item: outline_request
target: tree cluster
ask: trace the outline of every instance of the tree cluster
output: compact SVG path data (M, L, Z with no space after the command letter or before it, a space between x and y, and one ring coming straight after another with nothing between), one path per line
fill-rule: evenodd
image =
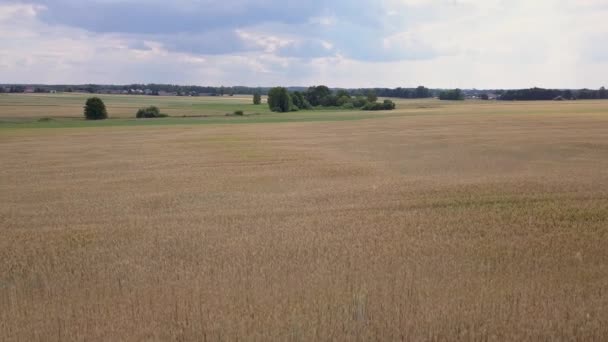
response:
M10 93L23 93L26 91L26 87L24 86L19 85L9 86L8 91Z
M399 87L394 89L388 88L359 89L351 92L354 94L366 94L371 91L381 97L404 98L409 99L428 98L433 97L433 91L423 86L419 86L416 88L403 88Z
M286 112L311 109L316 108L339 108L350 109L359 108L363 110L391 110L395 108L395 104L391 100L386 100L382 103L377 102L377 94L369 89L366 95L351 96L349 92L341 89L334 92L325 85L310 87L302 92L298 91L290 92L287 88L281 87L276 87L269 90L268 97L268 104L271 111L278 112Z
M461 89L454 89L450 90L445 90L440 92L439 97L440 100L464 100L464 94Z

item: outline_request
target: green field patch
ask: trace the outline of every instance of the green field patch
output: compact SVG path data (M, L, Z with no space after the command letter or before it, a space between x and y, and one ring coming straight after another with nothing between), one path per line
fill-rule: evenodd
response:
M75 128L98 127L141 126L184 125L225 124L279 123L296 122L339 121L357 120L384 117L388 117L392 115L369 114L361 112L338 112L329 114L327 113L312 112L304 114L291 114L293 113L260 115L230 116L188 117L175 117L152 119L112 119L93 121L88 121L83 119L57 118L47 121L41 121L29 119L20 119L0 120L0 130L15 129L48 128Z

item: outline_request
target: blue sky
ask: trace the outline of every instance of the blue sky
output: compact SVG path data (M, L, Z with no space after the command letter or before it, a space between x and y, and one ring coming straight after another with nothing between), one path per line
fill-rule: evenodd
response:
M432 87L492 88L545 87L597 87L608 84L608 0L335 0L331 1L261 0L162 0L0 0L0 83L118 83L147 82L210 85L245 85L254 86L327 84L331 86L354 87L383 86L389 87L426 85Z

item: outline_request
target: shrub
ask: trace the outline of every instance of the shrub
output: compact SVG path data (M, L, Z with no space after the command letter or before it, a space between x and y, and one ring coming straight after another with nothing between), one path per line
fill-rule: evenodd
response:
M369 102L365 104L362 108L362 110L374 111L387 110L392 110L396 107L394 102L390 100L384 100L384 102L383 103L375 102Z
M241 110L236 110L238 111L234 111L233 115L239 116L243 116L244 114L245 113Z
M301 109L309 110L314 108L313 107L305 98L303 100L302 107L298 107Z
M363 107L368 103L367 98L366 98L362 96L358 96L354 99L353 103L354 107L358 108L362 108Z
M159 108L155 106L149 106L151 107L142 108L138 110L136 114L136 118L158 118L167 117L168 115L161 113L160 112Z
M383 103L384 110L394 110L396 106L394 102L390 100L386 99Z
M376 102L368 102L364 107L363 105L362 110L373 111L383 110L384 108L383 104Z
M351 102L351 98L348 96L343 95L339 97L338 97L337 101L337 105L340 106L344 106L346 104Z
M105 105L101 99L97 97L92 97L87 100L84 109L84 115L87 120L101 120L109 118L107 112Z
M352 104L354 103L349 102L342 105L343 110L344 109L351 110L349 109L353 109L356 107Z

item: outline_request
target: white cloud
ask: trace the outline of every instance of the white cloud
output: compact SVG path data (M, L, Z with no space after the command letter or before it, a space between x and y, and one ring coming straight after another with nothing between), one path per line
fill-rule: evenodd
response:
M337 20L335 16L320 16L316 17L313 17L308 20L309 24L323 26L323 27L327 27L335 25Z
M249 31L239 29L235 31L239 37L245 42L255 45L259 47L264 51L268 53L273 53L282 48L294 43L294 40L282 37L277 35L267 34Z
M11 21L18 17L21 20L27 20L36 17L39 12L45 9L45 6L40 5L30 4L9 3L7 4L0 4L0 21L3 22Z

